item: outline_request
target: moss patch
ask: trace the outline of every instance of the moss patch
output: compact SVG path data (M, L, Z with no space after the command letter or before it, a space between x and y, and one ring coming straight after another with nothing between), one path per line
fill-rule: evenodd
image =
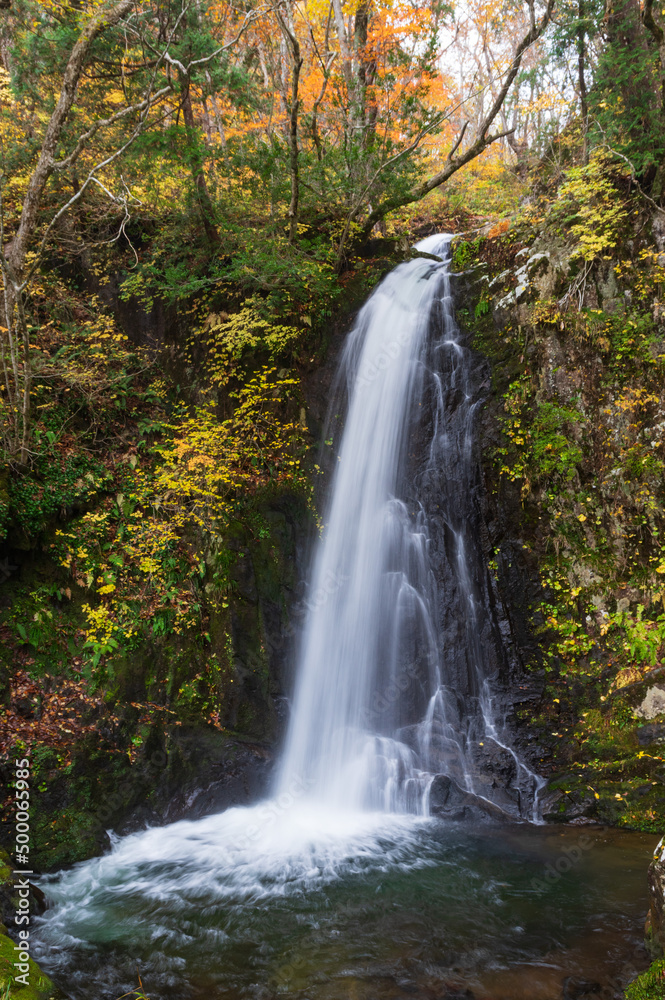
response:
M3 1000L55 1000L60 1000L64 996L31 958L28 963L29 968L27 974L28 985L16 981L16 976L23 974L13 966L17 959L17 955L15 942L5 934L0 932L0 995Z
M625 994L626 1000L663 1000L665 996L665 958L655 962L626 989Z
M580 269L573 240L545 206L541 215L518 223L505 235L456 243L453 263L462 271L459 319L474 345L492 364L492 391L485 410L483 451L492 531L490 565L496 587L514 619L524 621L529 635L521 656L527 670L537 675L541 701L516 714L517 727L531 730L532 766L551 781L543 803L548 819L566 821L583 816L605 823L657 833L665 826L665 716L647 721L635 715L650 686L665 684L665 436L660 408L665 380L665 323L658 306L664 274L661 261L638 206L626 204L636 225L634 241L610 258L593 260Z

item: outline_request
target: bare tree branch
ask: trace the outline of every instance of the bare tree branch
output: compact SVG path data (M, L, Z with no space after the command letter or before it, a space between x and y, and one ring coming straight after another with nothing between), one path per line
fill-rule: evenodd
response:
M193 70L206 65L227 50L235 46L249 26L260 17L272 8L264 6L246 14L242 24L234 38L230 41L219 47L207 56L189 62L186 66L177 59L173 58L167 51L162 52L160 59L176 68L181 73L186 77L190 76Z
M469 124L468 120L465 121L458 137L452 147L447 157L448 161L452 160L455 153L461 144L463 140L466 131Z
M54 155L62 130L73 104L83 68L94 41L106 30L116 24L133 9L136 0L121 0L112 7L104 7L87 22L72 50L64 74L60 97L47 127L37 165L30 179L24 200L18 230L7 254L17 278L21 279L28 245L33 233L42 193L53 168Z
M80 136L74 149L63 159L53 161L51 167L52 171L61 171L72 166L91 138L102 129L112 125L134 113L143 111L150 104L154 104L171 91L172 87L168 86L137 103L123 108L107 119L99 119L91 126L89 130Z
M547 0L547 7L539 23L535 21L534 0L529 0L531 23L529 30L520 43L504 78L503 84L487 113L482 120L478 129L476 139L468 149L459 156L449 155L446 165L442 170L427 180L422 182L405 195L385 200L370 212L364 227L365 233L369 233L375 224L392 210L420 200L431 191L445 183L453 174L477 157L491 144L501 138L512 133L514 129L488 134L501 109L511 87L520 69L523 56L527 49L540 38L550 22L556 0Z
M349 231L352 224L361 212L367 196L382 173L387 169L417 149L424 138L445 121L449 120L464 104L483 93L489 87L489 83L447 111L440 114L428 125L422 129L411 143L380 165L361 192L349 214L338 246L337 269L341 268L343 262L344 250ZM468 124L466 121L449 155L449 160L462 140ZM374 224L374 221L371 226L365 225L364 229L365 233L369 232ZM493 137L490 142L502 136L498 135ZM409 203L405 201L393 207Z

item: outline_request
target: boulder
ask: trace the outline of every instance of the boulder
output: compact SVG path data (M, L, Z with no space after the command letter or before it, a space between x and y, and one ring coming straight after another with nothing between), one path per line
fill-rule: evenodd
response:
M637 735L638 743L641 747L661 743L665 740L665 724L657 724L651 723L643 726L637 730Z
M647 692L642 702L635 712L636 716L650 720L665 712L665 688L658 686L652 686Z

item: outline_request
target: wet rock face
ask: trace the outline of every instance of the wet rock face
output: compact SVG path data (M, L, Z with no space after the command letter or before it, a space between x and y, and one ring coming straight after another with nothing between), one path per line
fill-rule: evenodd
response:
M587 789L574 789L571 793L556 787L547 789L542 795L539 802L542 819L546 822L551 823L564 822L578 825L593 822L592 816L595 812L596 801L593 792Z
M480 819L504 822L511 818L511 813L495 803L485 799L463 789L454 779L447 775L441 774L436 777L432 785L430 796L430 808L433 814L452 821L467 821L475 819Z
M529 804L526 784L520 801L520 788L526 775L512 750L515 733L510 721L516 703L528 702L535 696L532 677L525 681L523 650L534 642L526 633L521 648L518 636L520 609L530 604L526 590L532 581L521 559L513 559L512 548L521 551L521 540L508 536L506 566L510 580L508 602L489 566L498 547L494 537L502 530L487 494L483 469L483 449L486 444L485 407L491 391L490 364L464 340L455 343L440 336L441 319L434 308L420 415L409 433L409 467L403 492L410 511L421 511L427 528L429 562L433 581L432 596L448 718L464 748L465 761L481 799L475 799L453 783L437 778L432 805L434 811L455 818L489 811L483 798L489 798L495 818L519 815ZM459 776L444 752L441 768L459 780ZM497 740L487 735L490 716L496 728ZM458 300L465 294L463 289L453 289ZM510 605L518 612L511 616Z
M279 739L283 725L283 703L292 690L294 649L306 610L302 582L307 573L310 540L314 527L313 518L302 498L285 496L265 506L260 512L266 537L258 537L242 525L238 525L234 537L228 540L235 559L231 573L233 588L228 617L222 614L211 620L211 639L221 661L225 651L230 652L235 684L225 690L226 704L225 725L267 742Z
M420 419L410 430L410 464L403 490L410 508L424 510L429 536L429 559L435 584L443 678L462 699L478 697L478 657L484 660L482 674L500 679L499 688L508 689L515 657L511 647L512 627L487 568L492 554L482 463L484 423L481 413L491 385L491 372L487 360L464 345L456 352L442 350L435 329L431 332L432 355L427 364L433 374L423 390L423 404ZM468 601L470 594L477 614L471 637ZM437 426L444 421L445 439L442 443L432 442ZM465 560L468 579L460 579L460 561ZM457 299L464 295L464 289L453 289ZM435 311L431 319L434 327L440 320Z
M665 742L665 724L661 723L659 724L648 724L640 728L637 734L638 742L641 747L648 746Z
M630 361L624 369L611 339L594 339L592 313L584 320L584 307L592 307L605 330L619 330L634 312L653 334L655 344L662 340L662 316L655 289L640 305L637 279L617 268L614 260L597 265L586 284L583 271L568 267L563 250L545 241L559 239L543 228L535 243L506 261L507 246L499 240L482 244L457 303L475 347L491 360L492 384L480 416L483 437L484 509L498 591L509 626L508 641L515 653L512 689L529 686L534 700L514 707L515 748L551 785L541 796L542 816L550 822L600 822L662 832L665 803L658 771L665 734L665 672L646 671L662 659L625 645L616 657L616 628L636 629L642 603L647 631L655 627L659 582L651 583L655 561L632 533L643 482L650 482L650 449L659 448L662 429L657 409L642 408L639 417L622 409L624 393L661 393L660 375L652 377L651 346L630 346ZM555 473L542 454L556 447L547 419L559 406L558 425L571 455L566 472ZM580 629L580 641L563 644L562 615ZM635 439L646 455L631 474L627 457ZM624 245L620 253L637 261L637 249ZM662 487L660 473L653 472L654 493ZM663 221L654 234L662 251ZM558 571L567 578L561 589L554 581Z
M647 944L653 957L657 958L665 954L665 837L661 839L655 851L653 860L649 867L648 873L649 895L649 909L645 926L645 933Z

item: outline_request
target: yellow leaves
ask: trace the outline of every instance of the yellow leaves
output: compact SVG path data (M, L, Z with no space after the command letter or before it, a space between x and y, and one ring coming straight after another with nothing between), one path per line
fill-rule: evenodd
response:
M143 557L139 563L139 568L142 573L149 574L153 574L159 572L160 568L160 564L158 560L152 557Z
M618 690L631 684L641 681L642 677L640 670L635 667L628 667L619 671L615 678L610 690Z
M188 471L194 471L197 466L209 466L214 464L214 460L208 455L196 455L187 461L186 466Z
M210 371L213 381L225 383L230 374L245 352L265 346L272 359L282 354L302 336L302 331L293 326L269 322L260 314L259 305L253 296L246 300L239 311L230 315L224 312L210 314L204 319L202 337L207 342L209 355L211 359ZM311 317L307 316L302 321L311 327Z
M564 316L559 310L556 303L543 301L539 301L535 303L533 310L533 316L534 322L538 324L557 325L564 321Z
M97 509L72 519L70 533L59 532L54 539L54 557L83 585L91 588L85 611L86 648L101 657L113 656L113 648L126 647L157 621L160 628L180 634L201 624L200 589L212 580L216 588L223 569L208 573L197 539L221 536L242 497L273 481L297 482L308 439L298 379L289 371L268 364L234 392L231 416L220 415L214 404L201 406L194 412L175 406L170 427L158 421L159 445L142 451L140 463L133 474L128 467L129 448L121 444L111 486L96 496ZM206 324L205 335L217 338L226 359L229 347L238 348L245 333L261 337L261 345L270 345L270 337L302 336L305 331L267 325L258 329L259 310L247 305L241 320L216 312ZM109 380L105 367L117 342L115 328L98 317L86 323L77 322L75 363L91 394L101 378L88 362L90 345L100 346L100 375ZM150 389L158 399L167 396L166 384L157 378Z
M101 604L97 607L93 608L88 604L84 604L82 608L87 621L86 640L97 643L100 645L107 645L109 641L113 636L116 631L116 626L113 620L110 610L106 604Z
M299 402L289 402L298 389L298 380L271 367L265 367L233 396L238 403L231 417L220 421L212 405L200 407L193 416L170 428L172 438L158 449L164 463L156 471L155 488L174 522L183 524L190 518L201 527L227 519L232 496L239 490L252 491L262 483L285 474L297 474L305 447L306 431L298 420L286 419L285 407L292 405L298 413Z
M166 399L168 394L168 389L165 381L161 378L155 378L150 384L150 392L155 396L162 400Z
M620 412L629 412L638 410L650 404L659 404L659 397L644 388L633 388L631 387L615 401L614 405Z
M573 255L590 262L615 247L619 241L621 228L627 218L627 212L622 203L618 192L611 179L611 173L617 170L609 155L599 149L591 157L587 165L570 169L566 175L566 182L559 188L558 197L559 204L558 211L567 215L574 211L576 220L570 227L570 231L578 240L578 246Z
M0 104L5 105L10 105L13 103L13 99L10 87L10 78L9 74L4 67L0 66Z
M124 93L120 90L111 88L106 91L106 98L111 104L115 105L119 105L124 103L125 99Z
M585 522L587 518L586 519L586 515L582 514L579 514L577 517L578 521L583 522Z

